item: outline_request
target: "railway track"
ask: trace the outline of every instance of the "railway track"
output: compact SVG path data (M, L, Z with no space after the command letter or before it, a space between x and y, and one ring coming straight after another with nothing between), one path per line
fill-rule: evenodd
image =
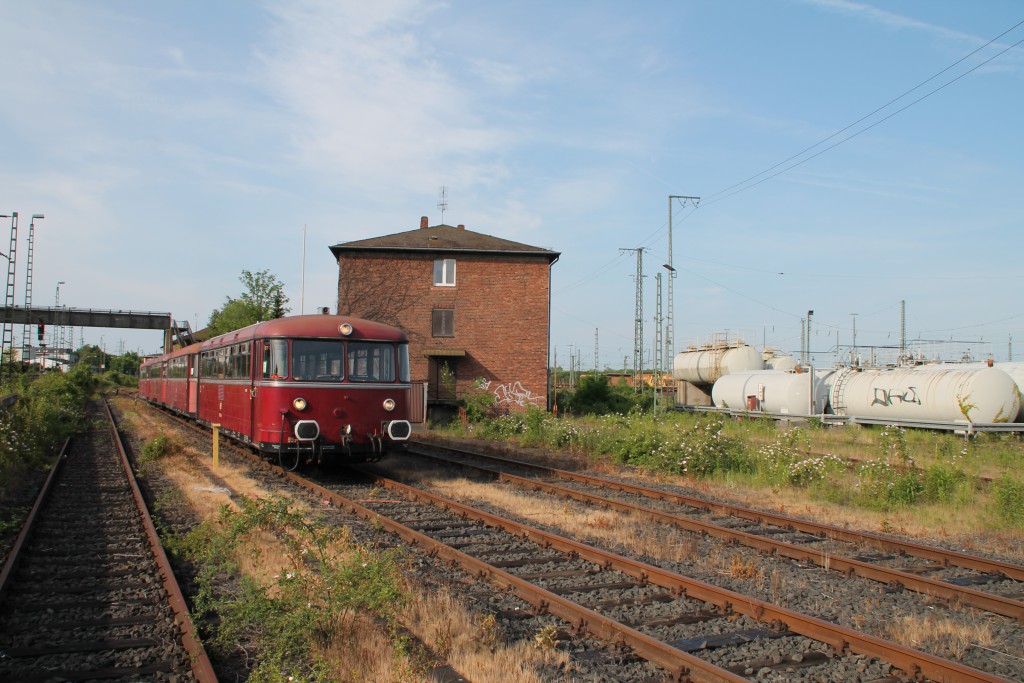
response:
M0 574L0 680L24 683L66 680L159 680L206 683L217 680L207 657L194 633L187 609L127 461L108 408L104 404L106 425L94 428L64 446ZM95 418L101 418L101 411L94 405Z
M683 494L446 446L417 442L410 444L410 453L475 469L520 486L647 517L653 521L751 547L775 555L809 563L887 584L891 589L907 589L940 599L951 605L968 605L1024 623L1024 566L874 534L716 502ZM613 491L618 497L607 497Z
M563 536L441 497L374 474L371 482L355 484L332 477L318 483L300 474L275 472L273 479L306 489L316 500L394 534L411 544L498 588L502 593L467 593L467 597L483 601L505 619L558 619L548 637L558 641L580 662L588 663L608 681L694 680L699 681L782 680L889 681L1007 681L1011 679L890 642L762 600L568 539ZM507 604L513 594L530 605L529 610Z
M532 605L539 612L552 614L571 624L571 631L627 646L634 653L668 671L675 680L736 681L773 672L794 680L898 681L901 675L936 681L1003 681L1010 680L877 638L585 544L378 476L374 483L397 495L381 501L347 499L335 491L299 477L295 481L352 513L387 528L412 544L418 545L511 592Z

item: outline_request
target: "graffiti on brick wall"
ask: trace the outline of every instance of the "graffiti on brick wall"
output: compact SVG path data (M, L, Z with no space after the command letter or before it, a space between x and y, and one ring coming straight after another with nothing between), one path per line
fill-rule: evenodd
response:
M508 404L513 404L521 406L534 405L539 405L543 397L534 394L523 386L519 380L511 383L498 384L493 391L497 405ZM476 382L479 388L486 391L491 389L492 381L481 378Z

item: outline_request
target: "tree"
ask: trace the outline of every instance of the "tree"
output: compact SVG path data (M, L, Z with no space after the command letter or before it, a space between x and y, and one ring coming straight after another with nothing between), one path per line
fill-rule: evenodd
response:
M109 366L111 370L127 375L137 375L142 360L136 352L129 351L122 356L113 356L109 358Z
M223 334L262 321L284 316L290 310L286 305L289 298L283 294L283 283L278 282L276 276L266 270L255 273L244 269L239 279L246 288L239 298L227 297L223 307L212 312L208 324L208 330L211 336Z

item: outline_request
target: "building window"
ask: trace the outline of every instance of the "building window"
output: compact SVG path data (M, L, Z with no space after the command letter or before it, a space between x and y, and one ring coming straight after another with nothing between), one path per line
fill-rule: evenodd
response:
M454 337L454 309L434 309L432 312L432 337Z
M455 286L456 282L456 264L455 259L436 259L434 262L434 272L433 281L435 286Z

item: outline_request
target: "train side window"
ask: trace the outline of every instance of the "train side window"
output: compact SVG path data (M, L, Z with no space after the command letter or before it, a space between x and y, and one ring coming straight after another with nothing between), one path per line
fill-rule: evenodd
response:
M286 340L275 339L264 342L263 364L263 377L267 379L283 379L288 376L287 363L288 356Z

